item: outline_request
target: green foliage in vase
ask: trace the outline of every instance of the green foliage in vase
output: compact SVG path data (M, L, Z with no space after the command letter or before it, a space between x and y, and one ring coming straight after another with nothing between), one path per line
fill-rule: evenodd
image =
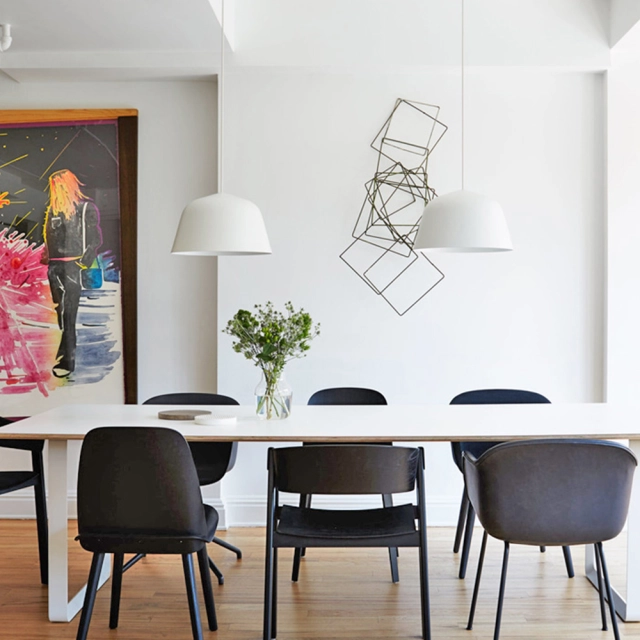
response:
M292 359L304 357L310 346L309 342L320 333L320 324L314 324L309 314L302 309L296 311L290 301L286 303L284 313L275 309L271 301L263 305L257 304L254 312L240 309L227 324L222 332L234 337L233 350L242 354L262 369L266 384L266 396L273 396L276 390L278 380L282 374L285 364Z

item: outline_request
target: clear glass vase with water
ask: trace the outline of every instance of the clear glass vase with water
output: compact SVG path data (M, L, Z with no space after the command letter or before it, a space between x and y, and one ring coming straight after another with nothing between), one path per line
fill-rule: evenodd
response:
M278 375L271 372L265 372L263 369L261 379L255 390L256 402L256 414L260 417L266 419L283 419L288 418L291 412L292 396L292 391L282 373Z

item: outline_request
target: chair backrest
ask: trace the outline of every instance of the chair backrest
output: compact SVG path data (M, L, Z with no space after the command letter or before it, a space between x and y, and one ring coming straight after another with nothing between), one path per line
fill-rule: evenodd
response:
M525 390L511 389L482 389L464 392L455 396L449 404L456 405L499 404L524 404L551 403L546 397L539 393Z
M587 544L611 539L619 534L626 520L634 471L638 462L631 451L622 445L606 441L567 439L545 439L503 443L492 448L477 459L464 453L464 474L468 495L481 523L489 534L499 539L517 543L560 545Z
M11 439L2 439L0 442L0 448L8 448L16 450L24 450L29 451L39 456L40 460L42 460L42 454L44 446L44 440L33 440ZM10 420L0 416L0 427L2 427L14 424L16 420Z
M536 392L516 389L481 389L464 392L455 396L449 404L454 405L502 404L530 404L551 403L546 397ZM495 442L452 442L452 454L455 463L462 472L462 451L468 451L476 457L480 457L484 452L499 443Z
M406 492L414 489L420 461L420 450L416 448L394 447L384 445L342 444L340 445L317 445L310 447L288 447L269 450L269 467L275 488L281 491L304 494L388 494Z
M366 388L348 387L322 389L316 392L309 398L308 405L386 405L387 402L383 394L375 390Z
M234 399L226 395L210 393L188 392L181 392L179 393L171 393L154 396L146 400L143 404L170 404L185 405L189 404L198 405L238 405L239 403Z
M228 443L197 443L191 442L189 446L192 452L201 486L205 486L219 481L228 472L232 470L236 462L238 445L236 442ZM209 393L172 393L155 396L147 400L142 404L210 405L236 405L240 404L234 399L225 395Z
M90 541L103 536L110 538L142 535L156 537L176 537L196 539L205 539L207 532L203 504L197 475L189 447L181 434L171 429L156 427L102 427L90 430L83 442L79 464L77 501L79 538L83 547L92 550Z

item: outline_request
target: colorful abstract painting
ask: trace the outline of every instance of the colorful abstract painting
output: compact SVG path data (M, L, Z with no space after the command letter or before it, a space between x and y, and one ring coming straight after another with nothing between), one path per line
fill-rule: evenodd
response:
M43 112L49 116L44 123L37 115L30 123L27 113L15 121L15 112L0 112L0 415L29 415L46 408L70 402L123 402L131 396L126 393L123 306L122 204L131 201L122 195L121 131L119 117L89 119L91 112L80 112L85 118L72 119L75 112ZM55 113L62 117L56 123Z

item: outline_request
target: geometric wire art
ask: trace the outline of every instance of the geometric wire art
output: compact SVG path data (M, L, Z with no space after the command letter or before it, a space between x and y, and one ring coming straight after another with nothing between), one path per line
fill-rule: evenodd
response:
M339 257L376 293L380 295L401 317L444 279L444 274L424 254L415 252L413 246L424 207L436 196L436 191L429 186L427 168L430 155L447 130L447 126L438 120L440 108L433 105L398 98L390 115L370 145L378 154L375 176L365 184L366 195L352 233L353 241Z

